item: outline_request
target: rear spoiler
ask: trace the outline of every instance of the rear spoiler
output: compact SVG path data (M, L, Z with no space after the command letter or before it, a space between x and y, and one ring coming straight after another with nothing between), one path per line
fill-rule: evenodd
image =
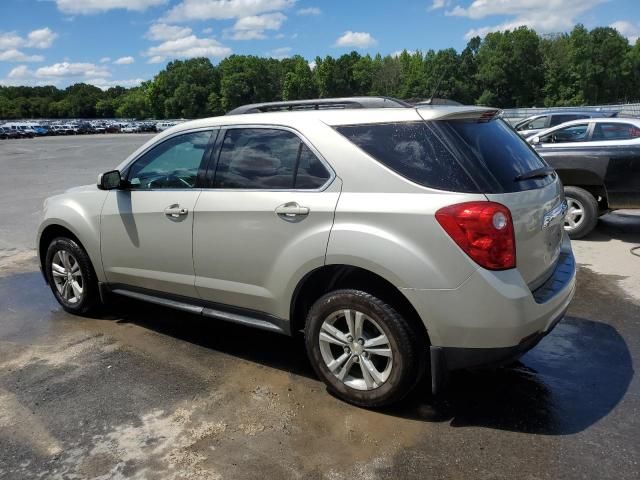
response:
M488 122L499 116L502 112L500 109L484 107L451 107L443 111L432 110L421 108L417 109L419 114L426 120L474 120L478 122Z

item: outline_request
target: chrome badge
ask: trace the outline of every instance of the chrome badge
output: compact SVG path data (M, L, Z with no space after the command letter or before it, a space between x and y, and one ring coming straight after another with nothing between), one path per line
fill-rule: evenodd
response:
M542 225L542 229L546 228L555 221L558 217L564 219L568 209L568 205L566 200L563 200L562 202L544 215Z

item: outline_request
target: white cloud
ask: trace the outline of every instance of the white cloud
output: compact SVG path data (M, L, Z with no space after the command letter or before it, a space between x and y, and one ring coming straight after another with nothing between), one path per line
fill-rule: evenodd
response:
M159 63L163 62L167 59L202 57L224 57L230 54L232 50L212 38L199 38L194 35L191 35L173 40L168 40L156 46L149 48L144 54L151 58L148 63Z
M393 57L398 57L402 54L404 50L399 50L392 52L390 55ZM407 52L409 55L413 55L416 53L415 50L407 50Z
M449 3L448 0L433 0L432 4L429 8L429 10L435 10L443 8Z
M108 80L103 78L87 79L85 82L93 85L105 90L111 87L120 86L129 88L138 86L146 80L140 78L130 79L112 80Z
M33 48L45 49L51 47L54 41L59 35L46 26L45 28L34 30L29 33L25 42L25 46Z
M99 62L102 63L107 63L111 61L111 58L109 57L102 57Z
M239 18L257 15L265 13L279 11L290 7L294 5L296 0L182 0L179 4L170 9L166 16L167 21L179 22L197 20L222 19L228 19Z
M265 30L279 30L284 22L287 18L284 14L277 12L268 14L243 17L238 19L231 30L224 33L229 37L235 40L243 40L262 39L266 38Z
M0 49L7 49L21 47L24 43L24 39L16 34L15 32L8 32L6 33L0 33Z
M202 30L203 35L204 34L211 34L213 32L213 28L209 27Z
M320 9L321 8L313 7L307 7L309 8L304 8L300 9L296 12L298 15L307 16L316 16L321 14L322 13Z
M266 54L271 57L276 59L280 59L287 58L291 56L292 48L290 47L282 47L271 50Z
M113 63L117 65L126 65L133 64L135 61L134 57L130 56L124 56L126 57L121 57L114 61Z
M62 62L32 70L25 65L21 65L14 68L10 71L6 79L0 80L0 83L10 85L42 85L68 83L76 82L80 81L93 84L100 83L105 84L109 82L108 77L112 76L109 70L103 66L97 66L91 63L76 63Z
M14 68L9 72L8 77L8 78L15 79L20 79L27 78L32 75L32 73L28 68L26 65L21 65Z
M191 28L171 25L163 23L156 23L151 26L145 35L147 39L160 41L175 40L189 36L192 32Z
M624 20L620 20L622 21L617 21L611 24L610 27L615 28L619 33L628 38L631 43L634 45L640 36L640 26L639 24Z
M373 36L369 33L365 32L360 32L346 31L343 35L338 38L333 46L340 47L347 47L366 48L375 45L377 42Z
M76 63L62 62L47 66L38 68L35 72L35 76L39 78L60 77L85 77L89 78L108 77L112 75L106 67L100 66L90 63Z
M115 9L124 9L132 11L143 11L148 8L165 4L168 0L55 0L60 11L66 14L93 14L100 13Z
M17 62L39 62L44 60L44 57L40 55L25 55L22 51L15 49L10 49L5 51L0 52L0 61Z
M512 18L500 24L480 27L469 30L465 35L467 39L476 36L483 36L490 32L497 31L511 30L520 26L524 25L541 33L551 33L569 30L574 26L578 17L605 0L547 0L543 2L536 0L474 0L467 8L457 5L451 10L447 11L445 15L463 17L478 20L494 16L507 16Z
M58 35L46 26L45 28L34 30L28 33L26 39L14 32L0 32L0 61L8 61L27 62L42 61L44 58L40 55L28 55L22 52L19 48L30 48L45 49L50 47Z

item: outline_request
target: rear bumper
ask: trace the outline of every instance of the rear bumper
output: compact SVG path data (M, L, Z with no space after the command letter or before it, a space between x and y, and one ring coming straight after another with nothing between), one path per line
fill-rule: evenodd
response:
M430 358L435 359L439 369L443 369L447 371L477 367L497 366L509 363L516 360L533 348L564 318L566 310L555 318L546 330L534 333L524 338L516 345L510 347L490 348L472 348L442 347L430 346ZM438 372L436 376L442 373Z
M455 348L463 352L467 349L497 349L501 351L519 347L526 339L549 331L567 309L574 295L576 282L576 267L569 239L565 234L559 260L550 278L535 291L531 291L517 269L501 271L491 271L480 268L466 281L456 289L437 290L401 289L421 317L429 334L431 345L449 349Z

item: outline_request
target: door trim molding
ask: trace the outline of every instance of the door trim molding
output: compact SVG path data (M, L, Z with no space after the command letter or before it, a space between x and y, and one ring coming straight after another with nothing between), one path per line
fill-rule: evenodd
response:
M263 312L196 299L148 289L121 284L108 284L104 283L100 285L101 293L105 291L137 300L143 301L178 310L191 314L198 315L278 333L291 336L290 322L284 319Z

